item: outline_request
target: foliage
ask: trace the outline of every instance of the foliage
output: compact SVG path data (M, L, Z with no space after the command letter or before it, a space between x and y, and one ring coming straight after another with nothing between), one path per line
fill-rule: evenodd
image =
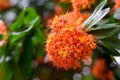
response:
M65 13L72 10L71 6L71 2L58 2L54 0L49 0L51 1L46 2L42 5L34 5L31 1L31 6L21 10L16 6L18 5L11 7L19 11L19 15L16 20L13 20L10 25L8 23L9 28L7 32L7 36L6 44L0 46L0 72L2 73L2 77L0 77L0 80L31 80L36 77L38 77L42 80L63 80L61 79L68 80L72 80L72 76L76 73L81 72L81 70L80 69L76 70L70 70L66 71L62 69L58 69L58 71L56 71L52 65L47 62L45 62L46 56L45 46L47 38L46 37L50 30L46 25L48 20L55 14L54 8L50 8L46 7L46 4L50 4L54 6L56 6L52 4L59 4L64 11L64 13ZM96 39L97 48L93 51L94 55L92 57L93 61L95 56L96 58L100 53L109 55L113 58L113 62L115 62L114 56L120 56L120 52L117 50L120 49L120 38L118 38L118 36L120 32L120 24L119 20L117 20L115 16L117 15L118 17L118 13L116 11L115 15L109 13L110 9L109 7L103 9L103 8L106 4L111 7L112 3L107 2L107 0L101 1L102 1L95 9L92 14L88 19L83 22L82 26L85 26L87 31L89 31L89 33L94 35ZM94 80L94 77L91 75L87 75L82 74L82 80ZM84 66L87 66L82 60L81 64L82 62L81 68L84 68ZM4 39L4 35L0 35L0 42ZM48 14L46 14L47 16L44 17L43 12L45 12L45 9ZM2 12L1 14L3 15L6 13ZM91 67L91 65L87 65L88 66ZM52 15L48 15L49 13ZM106 17L103 16L107 15ZM36 3L38 2L33 2ZM40 12L39 10L40 7Z

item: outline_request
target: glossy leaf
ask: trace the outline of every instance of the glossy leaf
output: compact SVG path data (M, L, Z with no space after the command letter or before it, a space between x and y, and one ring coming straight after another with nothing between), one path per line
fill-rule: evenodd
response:
M23 37L28 34L30 30L34 27L34 25L39 19L39 17L36 17L34 20L29 23L30 24L29 28L23 31L19 32L12 32L11 36L10 37L11 43L15 43L14 42L19 40Z
M24 24L27 24L32 21L38 16L35 10L36 9L31 8L27 8L26 11L24 20ZM39 16L39 21L37 21L40 22L40 18ZM36 23L37 23L37 22L36 22Z
M21 54L23 54L21 59L23 68L25 75L29 78L31 74L32 70L32 63L33 49L33 44L31 39L29 38L27 39L26 39L23 45L23 53Z
M30 25L27 23L29 23L34 20L37 16L37 15L36 11L32 8L27 8L23 10L19 16L17 20L14 24L11 25L10 30L13 31L18 31L19 29L19 31L26 27L29 27L24 25ZM40 18L39 16L39 20L40 22ZM35 22L38 23L38 22L39 21ZM23 28L23 26L24 26L24 27Z

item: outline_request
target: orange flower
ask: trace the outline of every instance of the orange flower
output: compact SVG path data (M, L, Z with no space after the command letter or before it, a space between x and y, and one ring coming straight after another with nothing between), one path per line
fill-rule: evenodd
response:
M111 9L111 13L114 13L119 7L120 9L120 0L113 0L115 3L114 7Z
M104 59L100 59L96 60L94 65L92 69L92 72L95 77L99 79L106 79L107 74L106 71L106 63Z
M88 18L89 14L82 14L78 12L70 12L68 13L64 14L66 15L57 16L54 18L52 23L51 26L52 29L51 32L55 32L58 33L62 31L63 30L67 30L67 29L71 30L75 27L80 26L85 19Z
M107 76L107 80L114 80L114 71L108 71Z
M5 24L3 21L0 21L0 34L5 34L7 31Z
M97 0L72 0L72 5L74 10L77 11L85 9L87 9L91 8L91 7L95 2Z
M80 26L87 17L88 19L89 14L82 14L78 12L69 12L64 15L58 16L55 17L51 25L52 31L51 29L51 33L48 36L48 38L46 46L46 50L48 54L48 56L51 62L53 62L53 64L59 68L65 68L63 69L67 70L71 68L75 69L79 67L80 67L79 61L82 60L83 60L87 61L90 57L92 53L92 50L96 48L95 39L93 35L87 33L84 28L80 27Z
M7 35L7 29L5 23L2 21L0 21L0 35L1 33L4 37L4 39L2 40L0 40L0 44L1 42L0 47L4 44L6 43Z
M47 19L46 23L46 27L49 27L47 28L51 27L52 23L52 20L54 19L50 18L48 19Z
M89 59L92 53L93 49L95 49L96 48L95 39L93 36L93 35L87 33L81 28L83 27L78 28L80 29L74 28L72 30L66 29L68 30L64 30L59 33L53 33L49 34L46 47L46 50L48 54L49 59L50 59L57 68L65 68L63 69L67 70L72 68L75 69L80 67L80 65L79 61L81 60L85 60L85 61Z
M115 0L115 7L114 5L115 9L115 10L119 8L120 8L120 0Z
M8 9L10 7L9 0L0 0L0 11L2 11Z
M56 15L59 15L63 13L63 10L61 6L60 5L56 5L54 9Z

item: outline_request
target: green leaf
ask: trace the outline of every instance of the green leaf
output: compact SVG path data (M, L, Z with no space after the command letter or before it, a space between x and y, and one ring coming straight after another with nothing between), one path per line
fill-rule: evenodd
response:
M24 26L24 25L29 25L30 22L33 21L38 16L36 12L33 8L27 8L23 10L19 16L16 22L11 25L10 29L11 31L19 31L22 30L24 28L29 26ZM36 22L37 25L40 22L40 17L39 17L39 20ZM24 26L24 27L23 27Z
M115 58L115 57L111 55L112 56L110 56L113 62L118 63Z
M102 29L89 32L94 35L97 39L102 39L112 37L114 34L115 36L115 32L116 34L119 30L119 28L111 28L107 29Z
M1 34L0 35L0 40L2 40L4 36Z
M38 16L35 10L36 9L31 8L27 8L26 11L25 17L24 20L24 24L27 24L32 21ZM37 21L40 22L40 21L41 20Z
M40 49L37 54L37 56L38 58L44 55L45 54L44 49Z
M46 39L46 35L45 34L42 30L36 29L34 38L33 39L33 44L35 45L39 43L44 43Z
M115 36L105 39L103 39L101 40L108 44L112 46L117 49L120 49L120 39L119 39Z
M29 28L28 28L25 30L18 32L13 32L12 35L19 35L19 34L27 32L31 30L35 24L39 19L39 16L38 16L30 22L29 23Z
M35 33L34 34L34 38L33 36L32 40L35 47L37 44L36 52L37 54L36 55L37 57L42 56L45 54L44 50L45 46L46 36L44 32L42 30L36 29Z
M34 25L39 19L39 17L36 17L35 19L30 22L29 23L30 27L29 25L29 28L23 31L19 32L12 32L12 34L10 36L10 40L11 42L10 43L12 44L17 41L24 37L26 35L31 31L34 26Z
M115 4L115 0L114 2L110 0L108 0L108 2L106 6L107 7L113 8Z
M109 19L109 21L113 23L114 21L115 23L115 19L113 14L110 14Z
M16 63L18 63L18 62L20 58L20 53L21 55L20 51L21 53L19 46L18 48L14 50L14 57L13 58Z
M120 26L120 25L119 25L116 23L111 23L107 24L102 24L95 26L97 27L93 27L89 30L97 30L104 29L115 28L119 28Z
M24 77L24 75L23 75L21 70L19 66L13 61L9 62L12 63L10 65L13 75L13 80L25 80Z
M94 19L92 20L87 28L87 29L91 29L91 27L92 27L98 22L107 14L108 14L108 13L110 10L110 8L105 8L107 9L104 9L98 13L99 14L94 15Z
M92 14L87 20L84 21L82 25L88 28L89 30L93 26L98 22L109 12L110 8L103 9L103 8L106 4L107 3L107 0L102 1L98 6L95 8L94 12ZM103 9L103 10L102 9Z
M107 19L103 19L101 20L97 23L96 24L96 25L105 24L106 24L110 21Z
M28 78L31 76L32 68L32 62L33 48L33 44L31 38L27 38L24 42L23 47L23 53L21 54L23 54L21 59L22 61L21 60L23 68L23 69L25 73Z
M0 55L1 57L4 53L5 52L3 48L0 48Z
M17 43L26 35L28 34L26 33L21 33L23 34L15 35L11 35L10 38L10 43L11 45Z
M108 44L104 42L99 40L98 43L101 47L102 45L102 47L105 52L105 53L115 56L120 56L120 54L115 48Z
M10 30L13 31L20 29L23 23L23 22L25 15L25 10L23 10L19 16L16 22L14 23L10 26Z
M61 1L60 6L65 9L66 9L70 7L70 3L62 2Z
M0 68L0 71L2 71L2 80L11 80L12 76L12 72L8 63L4 61L3 61Z
M83 75L82 80L97 80L92 76L94 75L86 75L88 76L84 76Z

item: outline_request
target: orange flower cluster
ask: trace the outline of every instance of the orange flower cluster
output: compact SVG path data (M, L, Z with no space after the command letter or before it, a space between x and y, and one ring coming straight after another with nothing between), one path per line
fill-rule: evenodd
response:
M95 77L101 79L105 79L106 75L105 71L106 73L106 65L105 67L106 63L104 59L99 59L97 60L96 60L94 65L92 69L92 72Z
M0 21L0 34L5 34L7 31L5 24L3 21Z
M75 69L80 67L79 61L81 60L85 60L85 61L89 59L92 53L93 49L97 48L96 47L95 39L93 35L87 33L83 27L80 27L80 26L83 22L88 16L88 13L86 16L86 14L84 15L80 13L76 12L70 12L60 16L59 17L55 17L55 18L52 23L51 26L52 29L50 35L49 33L48 38L46 46L46 50L48 54L48 56L51 62L53 62L54 65L58 68L65 68L63 69L67 70L71 68Z
M49 60L58 68L64 68L65 70L72 69L72 68L75 69L80 67L80 65L79 61L81 60L88 61L93 51L96 47L96 40L92 34L88 34L84 27L80 25L89 17L90 14L81 14L79 11L79 10L87 8L90 8L91 6L95 1L95 0L90 1L86 0L72 0L72 2L74 10L73 12L69 12L63 15L57 16L54 18L52 22L51 21L50 19L49 24L49 25L52 29L49 35L48 34L48 38L46 46L46 50L48 54Z
M74 10L77 11L91 8L91 6L97 1L95 0L72 0L72 5Z
M58 16L60 17L57 16L55 17L51 25L52 30L50 31L53 32L58 33L64 30L69 30L67 29L71 30L75 27L76 27L80 26L83 22L84 20L88 18L90 14L86 13L88 14L82 14L78 12L68 12L70 13L66 13L65 15Z
M115 13L115 12L119 7L120 9L120 0L113 0L115 3L114 7L111 9L111 13Z
M114 77L113 70L107 70L108 68L106 66L107 62L106 64L106 60L101 58L102 59L99 59L95 60L95 62L92 68L92 74L99 80L114 80Z
M2 21L0 21L0 34L4 35L4 40L0 40L0 42L4 44L5 42L6 44L7 34L7 29L5 23ZM0 48L2 45L1 43Z
M88 60L92 53L92 50L96 48L95 40L93 36L93 35L86 33L82 28L80 29L75 28L71 30L67 30L63 31L60 33L59 34L53 33L48 36L48 39L46 47L47 52L50 59L50 61L52 61L54 65L58 67L59 68L65 68L63 69L67 70L71 68L75 69L79 67L80 67L79 60L86 60L84 61Z
M120 8L120 0L115 0L115 7L114 5L115 9L116 9Z
M0 11L2 11L8 9L10 7L9 0L0 0Z

